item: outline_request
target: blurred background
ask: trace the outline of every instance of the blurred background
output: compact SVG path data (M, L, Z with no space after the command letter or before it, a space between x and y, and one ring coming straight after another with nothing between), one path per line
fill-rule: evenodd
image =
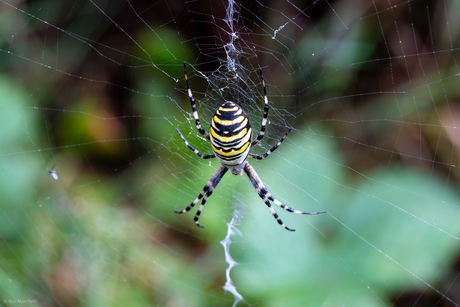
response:
M233 306L235 297L224 289L227 266L222 241L228 233L228 223L235 217L237 230L231 238L230 254L239 265L231 270L231 279L243 299L237 306L460 306L459 144L460 2L452 0L374 1L224 1L106 1L0 0L0 306ZM262 161L249 160L273 196L287 205L302 211L329 211L317 216L300 216L275 208L287 226L296 229L292 234L279 226L248 180L227 174L209 199L200 218L203 230L193 224L196 209L179 216L173 211L183 209L195 199L220 163L199 158L185 146L175 131L178 127L193 147L208 155L212 148L197 131L185 85L183 69L184 60L203 127L208 128L216 108L229 99L241 105L251 119L255 134L259 132L263 109L263 93L258 68L263 68L270 104L266 137L251 151L260 155L268 151L291 126L293 130L278 150ZM49 176L54 164L58 181Z

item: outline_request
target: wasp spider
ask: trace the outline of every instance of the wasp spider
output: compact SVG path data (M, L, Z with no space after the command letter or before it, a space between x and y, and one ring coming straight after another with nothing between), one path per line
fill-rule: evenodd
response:
M252 129L250 120L244 110L236 104L230 101L225 102L217 110L211 122L210 134L202 128L196 108L196 104L191 91L187 75L185 61L184 64L184 71L186 84L197 129L204 137L210 141L213 152L213 154L204 155L188 143L188 142L177 128L175 129L187 147L202 159L217 158L221 165L206 184L196 199L187 207L181 211L175 211L175 213L184 213L190 211L201 199L201 203L194 219L195 224L199 227L205 227L198 223L200 215L207 200L211 195L222 178L229 169L234 176L246 173L258 194L262 199L269 209L278 223L286 229L290 231L295 231L284 224L272 206L270 200L286 211L301 214L312 215L324 213L328 211L314 212L305 212L293 209L276 200L267 190L263 183L253 168L246 159L247 157L259 160L263 160L279 147L291 130L290 128L285 135L271 149L261 156L249 153L250 149L261 141L264 136L269 107L264 78L260 68L260 71L264 94L264 99L265 103L261 129L256 139L252 140Z

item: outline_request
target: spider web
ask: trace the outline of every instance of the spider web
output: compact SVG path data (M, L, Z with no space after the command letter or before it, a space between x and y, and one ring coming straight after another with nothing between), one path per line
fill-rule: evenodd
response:
M459 167L459 83L460 5L459 1L349 1L162 1L0 1L0 188L2 199L0 206L0 305L30 304L40 306L326 306L459 306L460 212L458 191ZM257 134L262 120L263 92L258 69L263 68L270 106L266 136L251 152L260 155L269 150L290 127L294 128L278 150L262 161L250 161L271 194L285 204L302 211L329 211L318 216L300 216L275 208L287 226L297 230L292 234L278 225L246 177L225 176L204 208L199 222L207 227L200 230L192 223L196 208L181 216L173 213L192 203L219 165L217 161L202 160L186 147L174 130L178 127L193 147L205 154L212 153L208 141L197 132L185 85L183 70L184 60L202 124L207 129L215 111L226 99L238 103L247 113ZM48 173L56 163L57 181Z

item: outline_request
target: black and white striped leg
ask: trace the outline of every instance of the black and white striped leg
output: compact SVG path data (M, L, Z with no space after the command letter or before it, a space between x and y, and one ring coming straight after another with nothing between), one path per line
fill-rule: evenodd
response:
M181 214L189 211L201 200L202 200L198 210L194 218L194 221L197 226L202 228L205 227L198 222L201 213L207 200L211 195L222 178L228 170L228 167L222 164L216 171L207 183L196 199L187 207L181 211L175 211L175 213Z
M186 70L186 63L184 60L184 71L186 84L189 98L190 98L191 105L194 118L195 118L196 126L198 130L206 139L210 140L210 136L209 135L201 126L199 118L196 107L195 99L193 97L192 92L190 87Z
M294 209L285 205L274 198L266 189L267 188L264 188L262 189L268 199L272 201L277 205L283 209L289 212L306 215L315 215L320 214L327 213L327 211L311 212L305 212Z
M210 154L204 155L188 143L188 142L178 129L176 127L176 130L179 135L189 149L191 150L201 158L205 159L214 158L215 158L215 156L214 154Z
M282 221L272 206L267 198L265 193L266 189L255 171L250 164L246 161L245 160L244 170L245 172L248 176L256 191L261 198L268 207L274 217L279 224L286 229L290 231L295 231L295 229L288 228Z
M261 67L259 70L260 70L261 78L263 87L264 95L264 111L263 115L262 124L259 134L256 139L255 138L251 144L251 148L252 147L261 141L264 136L268 114L269 109L268 100L265 82L264 78Z
M286 226L279 217L278 215L271 205L269 200L274 202L277 205L286 211L298 214L314 215L318 214L327 213L327 211L313 212L305 212L294 209L287 206L277 200L269 193L257 174L253 168L249 163L250 162L245 161L244 170L248 176L250 180L257 192L264 202L269 208L278 223L286 229L290 231L295 231L295 229L291 229Z
M287 136L292 129L291 127L286 134L281 138L275 146L274 146L262 156L256 155L251 153L247 156L254 159L262 160L264 159L278 148Z

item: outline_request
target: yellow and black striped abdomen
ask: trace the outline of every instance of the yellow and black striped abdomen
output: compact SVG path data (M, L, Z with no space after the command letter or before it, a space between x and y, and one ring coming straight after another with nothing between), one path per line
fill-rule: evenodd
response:
M252 137L252 130L250 121L244 110L235 103L227 101L217 110L211 121L210 134L211 145L216 157L222 164L229 165L238 165L245 161L251 147Z

